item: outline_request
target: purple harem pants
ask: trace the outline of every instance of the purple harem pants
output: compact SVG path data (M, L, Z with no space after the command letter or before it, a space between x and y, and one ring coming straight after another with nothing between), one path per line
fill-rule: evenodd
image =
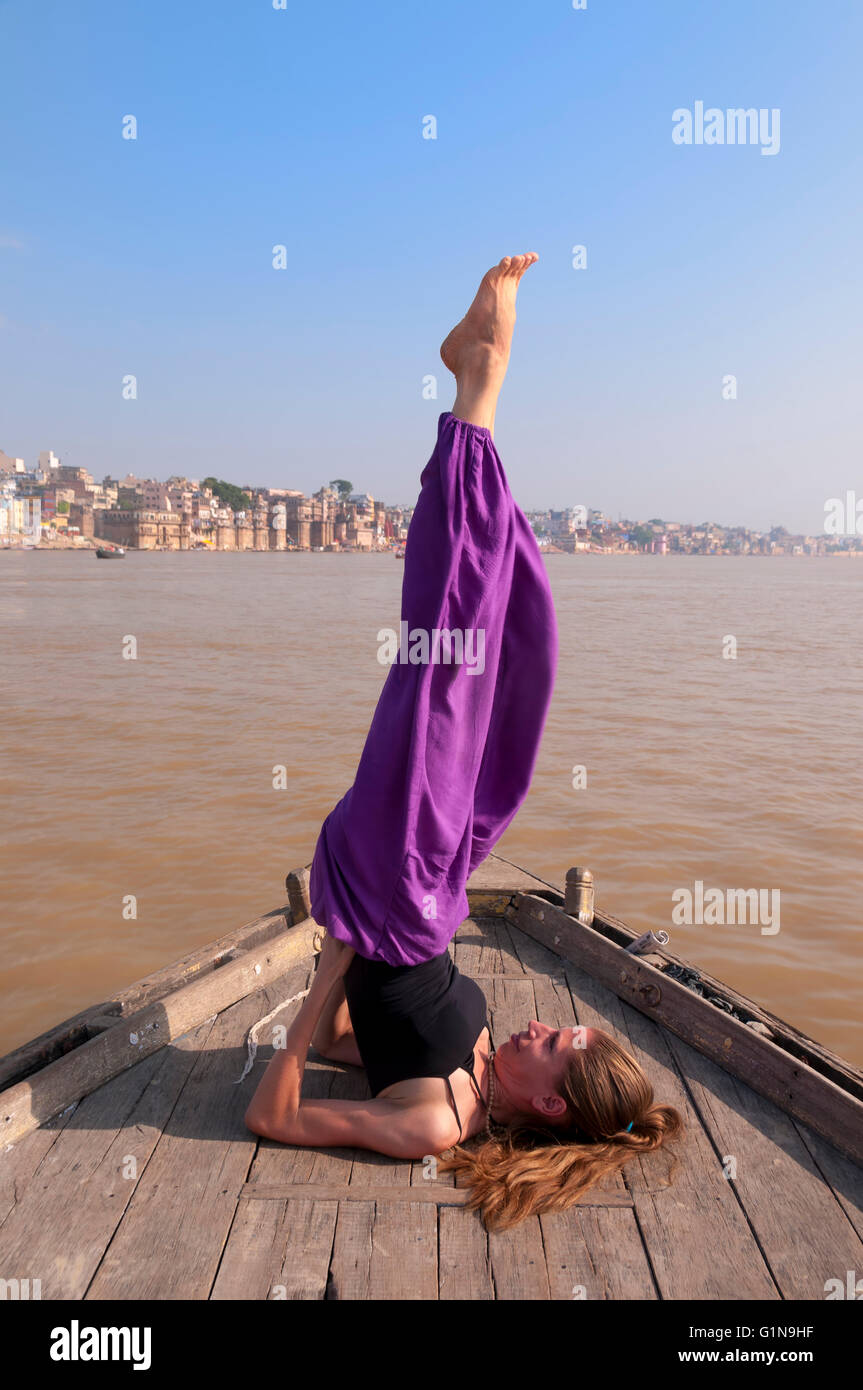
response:
M464 885L509 825L528 792L552 692L559 650L556 618L545 565L527 518L514 500L489 430L444 413L439 418L437 444L420 478L421 490L408 530L401 607L401 646L384 683L352 786L323 821L310 873L312 917L361 956L399 966L423 963L443 952L470 910ZM462 632L463 660L455 637L434 643L434 631Z

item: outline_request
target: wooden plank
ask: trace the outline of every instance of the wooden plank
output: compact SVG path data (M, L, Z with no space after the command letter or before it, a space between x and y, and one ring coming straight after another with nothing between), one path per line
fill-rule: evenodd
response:
M241 1197L263 1196L265 1188L282 1195L274 1200L239 1201L211 1296L212 1300L301 1298L322 1300L326 1295L330 1255L338 1209L333 1201L309 1202L311 1184L322 1190L326 1182L346 1187L352 1163L351 1150L325 1150L260 1140ZM345 1091L360 1095L368 1090L362 1068L347 1068L348 1077L340 1077L334 1064L321 1060L314 1048L310 1048L303 1077L302 1099L351 1098ZM240 1087L248 1104L273 1054L273 1026L288 1026L300 1009L302 1000L275 1015L269 1030L260 1030L255 1065Z
M653 1086L656 1101L676 1106L687 1128L684 1142L678 1146L678 1164L672 1171L667 1152L662 1150L629 1162L623 1171L627 1187L634 1197L636 1215L656 1283L662 1299L777 1299L778 1292L736 1195L722 1174L722 1165L700 1121L662 1030L576 966L565 966L580 1023L607 1032L625 1046L644 1069Z
M375 1221L375 1202L367 1201L339 1203L335 1240L331 1256L326 1299L344 1301L365 1301L373 1297L371 1268L372 1264L373 1232ZM405 1210L404 1220L408 1220L410 1209Z
M213 1301L258 1300L265 1299L273 1301L322 1300L326 1292L330 1254L337 1211L337 1202L304 1198L299 1183L291 1194L292 1200L240 1204L211 1295Z
M533 1216L527 1218L515 1227L505 1231L492 1231L488 1233L490 1265L496 1299L501 1301L548 1300L551 1295L539 1217Z
M863 1240L863 1169L841 1154L833 1147L807 1127L796 1121L795 1127L822 1175L858 1236Z
M824 1297L825 1282L852 1267L863 1271L863 1244L805 1147L791 1117L670 1033L667 1041L738 1197L784 1299L815 1299Z
M583 1200L566 1212L541 1214L540 1221L549 1280L550 1297L555 1300L657 1300L658 1294L633 1210L604 1209Z
M354 1163L362 1163L369 1153L356 1147L325 1149L276 1144L261 1140L242 1195L249 1199L239 1202L212 1298L250 1297L244 1290L253 1289L255 1297L274 1297L272 1290L285 1283L284 1271L293 1260L300 1261L299 1293L289 1295L307 1298L338 1298L338 1284L333 1288L330 1263L339 1211L332 1198L347 1193ZM304 1098L364 1099L371 1095L363 1068L326 1062L311 1048L305 1069L302 1093ZM347 1218L342 1224L337 1271L364 1268L365 1235ZM251 1093L271 1054L271 1040L262 1035L254 1070L244 1082ZM357 1194L368 1207L368 1174L360 1176ZM310 1195L314 1206L310 1212L298 1204ZM375 1155L384 1168L394 1161ZM293 1015L293 1008L273 1021L278 1022ZM402 1164L402 1178L410 1172L411 1164ZM352 1249L353 1239L360 1241L357 1250ZM303 1245L313 1234L314 1244ZM351 1288L357 1276L351 1273Z
M60 1134L70 1121L75 1109L74 1104L61 1114L53 1118L15 1144L7 1144L0 1154L0 1229L10 1213L26 1192L27 1187L40 1165Z
M89 1022L94 1015L102 1013L112 1006L109 1000L92 1005L0 1058L0 1089L8 1087L35 1072L84 1043L92 1036L88 1029Z
M353 1149L349 1183L355 1194L350 1200L340 1202L333 1243L327 1298L359 1297L372 1300L413 1298L432 1299L438 1298L437 1253L437 1209L433 1205L414 1199L417 1191L424 1192L424 1164L393 1158L364 1149ZM364 1071L350 1080L370 1095ZM391 1203L386 1197L369 1199L370 1192L392 1192L395 1201ZM346 1294L347 1287L364 1291Z
M508 908L513 905L513 893L509 891L474 889L470 891L469 900L470 910L472 915L502 917Z
M347 1202L340 1205L333 1252L330 1296L396 1297L396 1286L388 1263L380 1251L389 1249L393 1216L390 1208L401 1207L400 1220L403 1224L437 1219L441 1196L448 1202L463 1202L465 1195L456 1191L453 1174L444 1174L429 1187L430 1176L435 1172L433 1161L399 1162L365 1151L355 1152L350 1181L352 1192L351 1206L381 1187L392 1194L388 1199L376 1196L374 1209L363 1207L360 1215L348 1210ZM413 1297L437 1297L437 1282L431 1294L432 1279L437 1280L437 1245L440 1240L441 1270L453 1288L452 1269L459 1257L459 1249L447 1246L448 1239L463 1243L463 1234L473 1223L482 1231L478 1216L465 1212L465 1224L444 1223L438 1236L437 1226L420 1226L405 1252L414 1274L402 1273L403 1281L397 1288L414 1287L427 1290ZM472 965L485 962L494 970L501 965L494 924L465 922L451 945L458 953L463 933L469 936L473 959L465 964L464 973L473 975ZM354 1291L350 1294L333 1292L347 1287ZM413 1206L426 1211L418 1219Z
M492 852L470 875L466 887L469 902L474 908L474 895L490 894L510 897L516 891L539 893L549 891L564 901L563 885L548 882L498 854Z
M453 940L455 965L461 973L472 977L494 975L504 973L498 924L490 918L470 916L461 924Z
M859 1068L767 1010L763 1006L741 994L729 985L662 947L656 947L652 951L639 954L637 960L656 965L667 973L669 965L678 966L697 976L699 988L707 1001L712 997L753 1023L762 1036L769 1037L793 1057L804 1061L817 1072L827 1077L852 1095L863 1101L863 1069ZM592 929L616 944L628 946L639 934L620 920L605 912L596 912Z
M532 977L541 976L567 983L565 972L567 962L557 950L550 949L533 936L525 933L516 924L516 913L509 914L504 924L509 934L512 948L520 963L524 972Z
M326 1201L389 1201L406 1203L421 1202L441 1206L465 1206L470 1195L467 1189L449 1187L441 1181L426 1182L425 1187L390 1185L371 1186L362 1184L330 1184L315 1182L262 1183L250 1182L243 1185L238 1192L239 1199L254 1201L280 1201L303 1199ZM625 1191L620 1193L614 1192L590 1193L580 1205L606 1207L633 1206L633 1197Z
M176 1101L215 1020L210 1020L187 1036L126 1071L79 1103L73 1119L58 1137L2 1230L3 1269L27 1268L40 1278L42 1300L82 1300L92 1277L128 1205Z
M490 1238L478 1213L456 1204L469 1200L470 1189L464 1186L452 1189L451 1205L438 1205L439 1297L447 1301L492 1301L496 1297L494 1264L491 1257ZM508 1023L505 1013L507 1006L529 1014L535 1005L531 984L513 948L510 931L502 920L489 925L486 918L471 918L471 934L475 938L467 947L468 959L456 957L459 968L476 980L486 995L493 1038ZM475 913L495 910L482 895L474 893L471 899ZM508 1244L495 1246L495 1257L501 1265L505 1261ZM536 1250L529 1233L520 1239L519 1248ZM508 992L502 981L514 975L516 979ZM491 964L491 973L485 974L484 967ZM455 1179L453 1174L443 1174L444 1178ZM494 925L493 933L483 929Z
M242 1120L249 1101L245 1087L236 1083L246 1057L243 1042L247 1030L281 1000L307 987L312 971L310 962L294 969L267 988L240 1000L218 1017L184 1087L112 1241L87 1292L87 1299L206 1299L212 1289L237 1206L237 1194L248 1172L257 1142Z
M270 1291L270 1298L280 1300L320 1300L326 1297L330 1256L338 1207L336 1203L304 1200L291 1200L286 1204L284 1222L285 1229L290 1232L290 1240L286 1248L281 1269L278 1273Z
M439 1297L437 1211L433 1206L419 1202L401 1204L385 1199L375 1202L375 1214L372 1230L372 1245L369 1269L369 1298L375 1300L435 1300ZM339 1226L342 1213L352 1207L352 1203L340 1204ZM340 1254L343 1259L343 1242L339 1242ZM334 1251L333 1270L337 1266Z
M421 1202L393 1204L389 1200L340 1202L327 1299L375 1301L434 1300L438 1297L437 1251L437 1213L435 1208Z
M512 975L518 977L540 973L530 969L526 966L516 946L511 925L505 918L500 918L497 924L497 933L503 970L504 974Z
M138 1012L0 1094L0 1142L13 1142L40 1125L43 1121L94 1090L114 1076L259 987L279 977L285 971L311 955L315 937L321 930L311 921L293 929Z
M440 1206L438 1213L439 1267L439 1299L447 1301L494 1301L494 1288L488 1254L488 1236L476 1213L453 1206Z
M661 971L635 957L541 898L521 897L514 919L519 928L569 960L581 963L590 974L640 1012L664 1026L798 1119L802 1120L857 1162L863 1161L863 1103L829 1079L696 994Z
M550 1295L538 1216L531 1216L507 1231L488 1232L489 1265L497 1299L547 1299ZM532 1017L536 1017L536 1003L533 979L501 975L493 984L489 999L492 1034L497 1046L507 1040L512 1032L523 1031Z
M111 999L94 1004L6 1055L0 1061L0 1089L8 1087L89 1040L91 1033L87 1030L97 1016L110 1016L116 1021L133 1013L218 966L233 953L243 949L254 949L289 927L285 908L280 908L187 953L179 959L114 994Z

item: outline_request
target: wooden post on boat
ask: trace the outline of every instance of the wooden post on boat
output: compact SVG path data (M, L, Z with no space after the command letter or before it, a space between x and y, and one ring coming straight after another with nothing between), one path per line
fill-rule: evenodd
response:
M298 870L290 872L286 878L286 888L288 893L291 912L292 925L296 925L311 916L310 889L310 864Z
M575 917L584 925L589 926L593 923L595 910L595 894L593 874L589 868L575 867L568 870L566 876L564 908L566 913Z

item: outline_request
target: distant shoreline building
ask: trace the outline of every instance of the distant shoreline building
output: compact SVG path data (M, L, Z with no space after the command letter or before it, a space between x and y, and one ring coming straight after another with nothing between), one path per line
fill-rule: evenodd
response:
M164 482L127 473L123 478L105 477L100 484L85 467L65 465L52 450L42 450L34 467L28 470L23 459L0 450L0 544L31 543L33 503L38 503L40 516L36 536L59 540L65 535L78 543L101 539L128 549L153 550L210 549L224 551L324 550L369 553L405 545L413 507L387 506L363 490L343 495L327 483L309 498L298 489L234 487L228 495L236 505L238 491L250 499L247 506L234 509L200 481L174 473ZM581 506L527 513L539 547L551 553L649 553L657 555L863 555L863 538L859 535L792 535L779 525L767 533L711 523L611 520L600 509Z

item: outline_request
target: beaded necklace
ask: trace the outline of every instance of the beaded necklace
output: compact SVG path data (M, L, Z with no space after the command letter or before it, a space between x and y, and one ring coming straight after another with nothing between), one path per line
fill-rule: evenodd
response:
M490 1037L489 1041L490 1045L488 1072L488 1099L486 1103L486 1110L485 1133L489 1138L493 1137L491 1129L492 1121L492 1109L494 1101L494 1065L495 1049Z

